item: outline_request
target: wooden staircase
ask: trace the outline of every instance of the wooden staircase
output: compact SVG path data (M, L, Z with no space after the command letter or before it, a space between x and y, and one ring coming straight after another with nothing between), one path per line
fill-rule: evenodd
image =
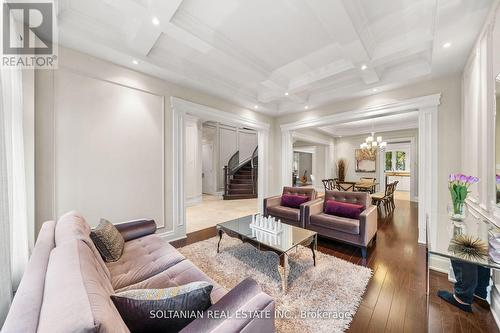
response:
M257 198L257 147L252 157L248 160L240 164L239 161L234 161L239 159L239 152L235 153L228 164L224 169L225 175L225 189L223 197L224 200L229 200L244 199Z

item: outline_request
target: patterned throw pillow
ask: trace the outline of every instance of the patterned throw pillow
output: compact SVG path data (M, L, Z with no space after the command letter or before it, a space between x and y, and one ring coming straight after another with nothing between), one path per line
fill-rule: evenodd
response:
M125 323L132 333L153 332L177 332L181 330L211 306L210 294L213 287L210 283L203 281L199 281L184 285L170 288L160 289L140 289L124 291L110 296Z
M92 230L90 236L96 247L105 261L108 262L113 262L119 260L122 254L124 246L124 238L113 224L105 219L101 219L99 224L96 228Z

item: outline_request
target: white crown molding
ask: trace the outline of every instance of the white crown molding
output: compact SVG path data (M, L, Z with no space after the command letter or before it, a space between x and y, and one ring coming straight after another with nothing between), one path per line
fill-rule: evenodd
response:
M340 136L344 137L353 136L357 136L361 134L375 132L377 133L388 132L405 130L416 129L418 128L418 120L407 122L401 124L381 125L373 127L365 126L357 128L354 130L336 130L333 125L331 129L327 127L321 127L317 129L337 139ZM351 133L356 132L356 135Z
M331 140L327 140L323 139L310 135L294 131L293 133L292 131L292 138L295 139L302 141L319 144L324 145L329 145L332 143Z
M404 100L397 102L379 105L337 113L332 115L317 118L301 120L294 122L282 124L280 129L287 131L310 127L318 127L333 124L338 124L365 119L369 119L391 115L405 113L432 107L437 107L440 103L441 93Z
M171 105L173 109L183 110L186 114L190 112L200 118L208 119L214 121L225 124L234 125L237 127L244 126L252 128L256 130L265 130L267 131L271 128L269 123L259 121L251 118L238 115L237 114L219 110L208 106L192 102L176 97L171 97Z

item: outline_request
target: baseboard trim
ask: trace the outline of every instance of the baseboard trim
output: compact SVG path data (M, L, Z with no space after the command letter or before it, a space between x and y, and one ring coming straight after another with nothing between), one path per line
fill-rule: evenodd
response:
M444 258L440 256L436 256L431 254L429 260L429 269L442 273L448 274L449 276L450 268L450 260L446 258Z
M498 328L500 328L500 293L498 290L496 285L493 285L490 292L491 302L491 312Z

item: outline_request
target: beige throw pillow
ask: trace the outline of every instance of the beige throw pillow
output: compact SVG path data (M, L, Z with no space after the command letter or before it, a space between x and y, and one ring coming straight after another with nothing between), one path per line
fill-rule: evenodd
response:
M122 254L124 246L124 239L120 233L117 229L112 223L105 219L101 219L99 224L96 228L92 230L90 236L96 247L105 261L108 262L113 262L119 260Z

